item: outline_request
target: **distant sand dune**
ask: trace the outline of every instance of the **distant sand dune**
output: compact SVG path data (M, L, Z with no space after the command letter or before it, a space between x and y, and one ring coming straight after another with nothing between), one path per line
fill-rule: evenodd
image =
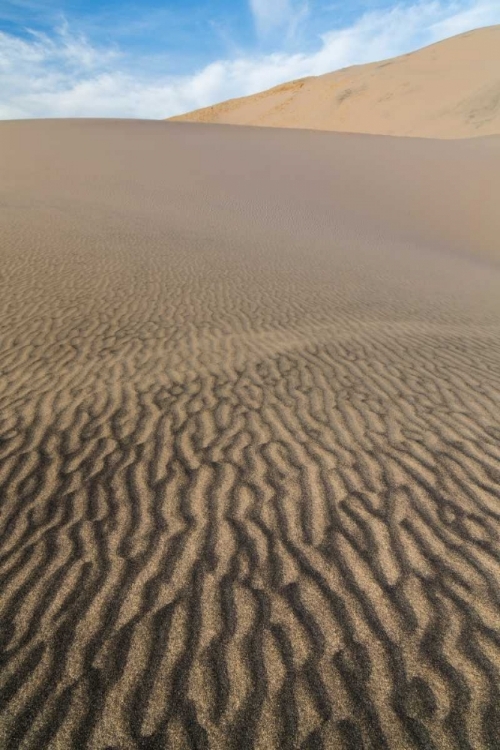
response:
M70 749L237 748L489 750L500 747L500 211L500 138L455 142L173 123L110 121L0 122L0 496L0 747L12 750Z
M354 66L321 76L293 81L251 96L231 100L170 119L204 122L373 133L402 136L406 135L437 138L456 138L500 134L500 26L493 26L468 32L405 55L384 61Z

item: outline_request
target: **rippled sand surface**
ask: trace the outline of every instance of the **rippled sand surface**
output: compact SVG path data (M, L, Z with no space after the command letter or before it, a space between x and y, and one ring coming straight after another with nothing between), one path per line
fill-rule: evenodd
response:
M445 142L224 126L130 121L41 121L0 123L0 657L0 746L8 750L77 749L122 750L185 749L495 750L500 744L500 138Z

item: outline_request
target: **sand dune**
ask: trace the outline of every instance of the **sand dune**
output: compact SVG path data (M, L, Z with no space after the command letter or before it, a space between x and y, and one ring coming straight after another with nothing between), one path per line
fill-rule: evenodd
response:
M500 134L500 25L465 33L404 56L371 64L354 66L322 76L293 81L255 95L231 100L171 119L205 122L357 132L439 138L456 138Z
M110 121L41 121L0 123L0 328L0 624L0 747L12 750L72 749L233 748L490 750L500 747L500 338L500 212L500 138L444 141L173 123Z

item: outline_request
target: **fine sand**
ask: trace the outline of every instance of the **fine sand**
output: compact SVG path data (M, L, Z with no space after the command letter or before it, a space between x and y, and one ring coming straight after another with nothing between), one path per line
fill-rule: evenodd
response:
M451 38L413 53L373 64L353 66L330 74L293 81L255 95L231 100L171 119L205 122L343 131L439 138L456 138L500 134L500 25L480 29Z
M217 750L496 750L500 745L500 138L445 141L195 124L130 121L0 122L0 623L0 747L4 750L146 750L206 748Z

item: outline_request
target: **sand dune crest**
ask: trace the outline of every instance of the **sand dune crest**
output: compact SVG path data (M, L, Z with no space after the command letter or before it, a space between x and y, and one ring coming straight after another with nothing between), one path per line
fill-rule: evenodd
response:
M438 138L459 138L500 134L500 26L492 26L468 32L406 55L375 63L355 66L324 75L290 82L251 96L235 99L172 118L176 120L308 129Z

